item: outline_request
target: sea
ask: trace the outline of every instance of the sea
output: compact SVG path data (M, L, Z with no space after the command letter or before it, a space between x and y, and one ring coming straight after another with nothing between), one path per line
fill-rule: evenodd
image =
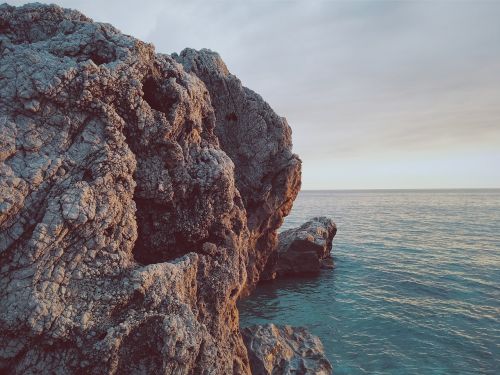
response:
M301 191L281 230L298 226L314 216L328 216L335 220L338 230L333 242L334 270L325 270L317 277L286 278L259 284L254 293L239 303L241 326L270 323L304 326L321 338L326 354L334 368L334 374L500 374L500 190L373 190L369 191Z

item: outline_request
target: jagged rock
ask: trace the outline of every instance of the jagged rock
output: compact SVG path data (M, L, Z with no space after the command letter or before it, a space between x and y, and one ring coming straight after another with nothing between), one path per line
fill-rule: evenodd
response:
M225 100L169 55L156 54L153 46L122 34L110 25L94 22L80 13L55 6L32 4L16 8L5 4L0 8L0 372L9 374L72 373L99 374L152 373L249 374L249 363L239 330L236 301L242 291L254 283L273 246L262 252L263 244L273 244L276 229L289 210L300 184L300 161L290 151L290 128L256 95L240 87L245 96L233 109L236 117L252 119L251 111L258 109L262 122L252 130L252 136L272 142L246 144L250 136L222 136L224 121L217 118ZM243 158L236 157L238 148L252 152L275 164L252 164L251 173Z
M178 55L172 55L176 60L182 63L185 69L196 74L205 84L210 94L215 111L216 120L215 133L220 141L221 147L236 164L235 181L242 198L247 214L248 226L250 233L250 248L256 250L251 252L248 267L249 284L253 285L257 282L270 254L274 251L277 245L277 230L283 222L283 218L288 214L300 189L301 179L301 160L291 152L291 130L285 118L279 117L259 95L242 85L239 79L230 73L218 54L206 49L200 51L185 49Z
M283 276L311 274L318 274L322 268L334 268L333 259L330 253L332 248L332 242L337 230L335 223L331 219L324 217L315 217L297 228L287 230L279 234L279 244L277 250L269 257L268 262L262 276L262 280L268 280Z
M325 375L332 374L332 367L324 353L323 346L319 338L311 334L304 327L278 326L271 324L257 325L245 328L242 331L243 339L247 348L253 375Z

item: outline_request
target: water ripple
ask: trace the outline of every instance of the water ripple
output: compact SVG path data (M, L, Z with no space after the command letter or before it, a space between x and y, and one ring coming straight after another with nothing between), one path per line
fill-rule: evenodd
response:
M327 215L335 218L339 230L334 242L335 272L326 271L316 278L286 279L263 285L249 298L240 302L241 325L270 322L306 326L321 338L337 374L498 374L500 367L500 191L496 190L478 191L406 191L302 192L282 229L298 226L312 216Z

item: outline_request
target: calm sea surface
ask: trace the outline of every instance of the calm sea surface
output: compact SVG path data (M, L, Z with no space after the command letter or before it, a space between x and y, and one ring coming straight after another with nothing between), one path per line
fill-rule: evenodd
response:
M313 216L323 215L335 218L338 229L333 248L336 267L334 271L323 271L319 277L284 279L259 286L254 294L240 303L241 326L270 322L307 327L322 339L327 355L332 362L335 374L500 374L500 190L420 191L309 191L301 192L283 229L297 226Z

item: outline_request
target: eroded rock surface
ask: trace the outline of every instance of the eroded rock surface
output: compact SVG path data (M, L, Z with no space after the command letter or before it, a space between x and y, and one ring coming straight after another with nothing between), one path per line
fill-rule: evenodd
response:
M253 375L325 375L332 374L332 367L325 355L322 343L318 338L310 333L303 327L277 326L273 324L267 324L265 325L257 325L245 328L242 331L244 341L247 348Z
M0 372L12 374L60 373L105 374L145 373L248 374L250 369L238 325L236 301L243 289L255 283L276 241L276 229L289 211L300 184L300 161L291 153L290 128L259 96L241 86L238 80L222 69L224 63L212 53L199 52L217 61L217 66L204 65L203 72L187 68L188 52L182 65L172 57L155 53L153 46L124 35L110 25L97 23L78 12L34 3L18 8L0 4ZM238 88L241 97L228 107L227 116L218 83ZM206 79L221 75L212 88ZM248 162L258 156L260 162Z
M315 217L305 223L299 227L284 231L279 234L279 244L276 252L273 253L269 259L264 272L262 278L268 280L283 276L287 276L313 274L319 273L322 268L333 268L333 259L331 255L332 246L332 242L337 230L335 223L330 218L324 217Z
M259 95L242 85L239 79L230 73L218 54L209 50L196 51L192 49L184 49L175 59L183 64L186 70L195 74L203 81L209 91L215 111L216 121L215 133L220 141L221 147L236 164L235 182L241 195L247 214L248 226L250 233L250 248L256 249L249 254L251 259L248 264L248 278L251 285L256 283L267 262L268 258L277 246L277 237L276 230L283 224L283 219L289 212L300 188L301 178L301 160L291 152L291 130L285 119L277 115Z

